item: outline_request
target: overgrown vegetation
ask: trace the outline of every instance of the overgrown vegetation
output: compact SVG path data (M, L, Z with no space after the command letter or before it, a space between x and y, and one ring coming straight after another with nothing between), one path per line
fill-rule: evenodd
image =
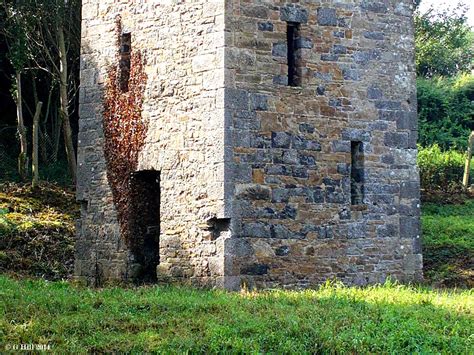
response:
M430 79L418 78L417 83L418 109L419 129L419 143L425 147L436 144L444 150L452 149L466 151L467 141L470 133L474 128L474 76L465 74L452 78L437 77Z
M182 352L201 353L217 352L262 353L266 352L291 353L472 353L474 349L472 338L474 331L474 299L472 291L456 292L442 292L387 283L382 286L363 288L347 288L335 283L329 283L317 290L297 291L278 291L241 294L170 287L143 287L135 289L110 288L98 290L77 288L63 282L21 281L0 277L1 337L0 343L7 344L35 343L51 345L53 351L70 353L120 351L178 353Z
M473 63L474 48L473 43L474 37L468 24L467 9L466 5L458 5L457 7L451 8L432 8L424 13L417 13L415 17L415 28L416 34L415 38L416 52L416 67L418 76L430 78L436 76L451 77L463 72L469 72ZM416 1L418 6L420 1Z
M105 88L103 116L103 125L105 141L104 152L107 168L107 178L112 191L113 199L120 227L121 237L133 249L142 248L142 245L132 238L133 232L132 219L142 214L140 210L143 206L136 205L139 199L134 198L131 184L132 174L137 171L139 155L144 145L148 128L148 121L142 117L143 100L147 77L144 67L144 61L140 51L135 50L128 54L129 68L122 68L118 65L111 65L108 69L108 73ZM121 16L117 16L115 32L117 40L116 46L117 50L117 63L121 63L120 56L122 29ZM122 77L124 71L127 71L128 77L124 81Z
M71 275L73 264L73 257L75 220L78 216L78 211L73 192L53 185L45 185L36 189L26 186L11 184L0 185L0 271L5 273L29 276L44 277L51 280L66 278Z
M417 162L420 170L421 186L424 190L429 191L441 190L442 191L456 191L462 183L463 176L466 158L466 154L453 150L443 152L438 145L435 145L425 148L420 147ZM471 167L471 182L474 178L474 158Z
M461 205L446 205L426 204L423 208L422 221L424 253L424 270L427 281L436 286L460 287L474 287L474 200L471 200Z

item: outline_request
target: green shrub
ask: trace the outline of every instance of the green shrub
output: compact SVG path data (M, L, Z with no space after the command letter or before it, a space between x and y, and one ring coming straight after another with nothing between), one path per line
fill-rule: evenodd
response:
M462 75L455 78L444 78L438 77L430 79L417 79L417 86L418 110L419 132L419 143L425 147L437 144L444 150L453 149L464 149L467 142L467 138L474 127L474 75Z
M443 152L437 144L431 146L426 148L419 147L418 164L420 171L421 187L429 190L438 188L447 189L453 186L461 185L464 171L466 155L462 153L452 150ZM474 174L474 162L471 169L471 182Z

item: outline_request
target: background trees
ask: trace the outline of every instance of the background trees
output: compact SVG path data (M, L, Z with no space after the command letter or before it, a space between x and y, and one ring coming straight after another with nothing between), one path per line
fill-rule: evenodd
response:
M45 103L39 115L39 139L41 164L50 169L66 160L71 181L75 182L76 170L75 143L75 128L77 124L77 96L79 80L80 25L80 0L23 0L9 1L5 0L0 11L0 28L3 28L2 38L7 54L2 63L4 75L15 75L16 80L11 82L14 89L17 106L17 129L21 144L19 161L26 161L21 157L28 157L28 147L31 143L31 136L26 127L31 127L35 109L40 101ZM28 171L26 162L23 169L20 165L18 171L20 178L25 179ZM3 129L8 131L11 120L1 118ZM8 156L13 150L9 144L0 155Z
M457 75L459 73L471 71L474 51L473 44L473 33L467 23L466 10L468 9L463 5L459 5L459 7L437 11L432 8L427 12L423 14L418 12L415 18L416 37L415 41L416 47L416 63L417 75L420 77L430 78L436 76L441 76L448 77Z
M418 161L422 177L422 186L426 189L447 189L451 186L459 186L463 180L464 160L464 155L470 134L474 129L474 78L472 74L474 46L474 36L467 19L466 14L467 9L463 4L455 8L438 10L432 8L424 13L416 12L415 21L416 39L416 57L418 108L420 154ZM465 187L470 182L465 181ZM466 169L465 176L469 175ZM417 0L416 5L421 3Z
M446 10L437 11L432 8L423 14L417 11L415 16L416 44L416 67L418 78L417 84L418 94L418 106L420 130L420 142L424 147L436 143L444 149L463 149L470 132L474 129L474 78L471 72L473 67L474 49L474 36L472 30L468 24L466 14L467 9L464 5Z

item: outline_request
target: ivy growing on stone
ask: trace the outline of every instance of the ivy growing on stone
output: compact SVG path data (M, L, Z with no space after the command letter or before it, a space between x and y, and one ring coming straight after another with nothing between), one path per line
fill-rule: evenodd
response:
M129 218L134 209L132 201L133 200L131 184L132 174L137 170L139 154L143 147L147 135L148 123L142 116L144 93L147 77L144 71L144 60L140 51L132 50L130 56L130 72L127 91L121 90L120 63L120 45L122 33L121 17L116 18L117 51L115 64L110 66L108 70L103 107L103 126L105 139L104 150L107 168L107 177L112 191L114 204L117 212L121 235L129 247L133 242L132 229L129 225Z

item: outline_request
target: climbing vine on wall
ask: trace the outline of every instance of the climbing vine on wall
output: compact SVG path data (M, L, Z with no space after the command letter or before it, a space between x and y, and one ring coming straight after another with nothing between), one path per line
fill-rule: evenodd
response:
M129 225L129 218L133 208L131 182L132 174L137 170L139 154L143 147L148 129L148 123L142 116L143 100L147 77L144 71L144 60L139 50L130 50L130 70L127 91L123 90L121 70L121 53L120 49L122 34L121 17L116 18L117 51L116 64L109 67L105 89L103 120L103 125L105 140L104 150L107 167L107 177L112 190L113 198L117 213L122 237L129 245L133 238L131 229Z

